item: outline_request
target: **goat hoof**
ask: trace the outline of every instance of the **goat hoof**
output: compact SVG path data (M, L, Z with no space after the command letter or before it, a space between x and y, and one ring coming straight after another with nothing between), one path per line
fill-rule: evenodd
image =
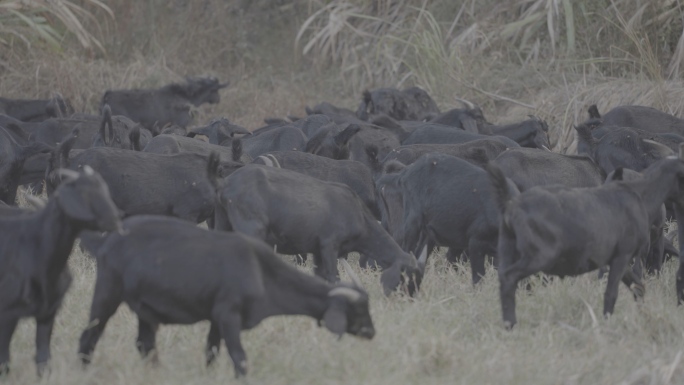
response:
M516 323L511 321L505 320L504 323L504 328L509 331L512 330L515 324Z
M218 355L218 348L216 347L212 347L212 348L207 350L206 353L206 366L208 367L212 366L216 359Z
M40 363L36 363L36 368L38 377L42 378L43 377L47 374L48 376L50 372L50 368L47 362L38 362Z
M9 362L2 362L4 363L0 363L0 378L5 377L9 374Z
M92 359L91 355L86 354L82 353L79 353L79 357L84 368L87 366L91 363Z

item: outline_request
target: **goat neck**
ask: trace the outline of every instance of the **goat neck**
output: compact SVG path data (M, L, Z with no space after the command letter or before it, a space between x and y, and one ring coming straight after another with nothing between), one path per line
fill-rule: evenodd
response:
M26 240L42 251L38 254L45 260L35 261L40 268L45 270L46 274L57 277L65 267L69 256L76 238L82 228L64 213L60 207L56 199L51 199L43 209L22 222L22 226L27 230L22 234L30 234Z
M269 303L264 309L267 314L262 314L263 318L273 315L306 315L321 320L328 306L329 299L328 295L334 286L317 277L303 274L294 267L288 265L279 259L268 268L262 264L265 275L271 275L264 282Z
M407 259L407 263L411 263L413 258L403 250L392 238L386 230L369 215L366 218L367 225L363 234L357 241L357 247L353 249L365 255L372 256L382 269L387 269L397 261L400 256L405 256Z
M627 186L640 196L642 201L648 212L649 218L655 218L660 211L662 205L666 200L676 198L675 195L678 191L678 182L680 177L684 176L684 162L678 159L665 159L654 164L643 172L643 178L637 180L620 182Z

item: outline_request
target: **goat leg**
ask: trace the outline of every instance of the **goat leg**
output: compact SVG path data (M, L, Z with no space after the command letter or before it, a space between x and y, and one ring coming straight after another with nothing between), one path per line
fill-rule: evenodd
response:
M618 286L620 282L626 274L628 258L621 256L616 256L610 263L610 269L608 275L607 287L604 296L604 316L607 317L613 313L614 307L618 294Z
M47 366L50 358L50 342L54 324L55 314L52 314L44 318L36 319L37 324L36 327L36 354L35 359L38 376L42 376L48 368Z
M241 322L240 314L226 313L219 317L220 321L219 325L222 338L223 338L230 356L233 362L235 371L236 378L246 375L248 370L247 363L247 357L240 340Z
M11 318L13 319L4 319L0 320L0 378L6 376L9 372L10 351L9 353L10 343L11 339L18 322L18 319Z
M219 353L220 349L220 342L221 336L219 326L216 322L211 322L211 324L207 339L207 343L205 352L206 360L206 365L208 366L212 365Z
M144 320L139 315L138 320L138 336L136 342L136 346L142 357L154 364L158 364L158 356L156 352L156 336L157 326Z

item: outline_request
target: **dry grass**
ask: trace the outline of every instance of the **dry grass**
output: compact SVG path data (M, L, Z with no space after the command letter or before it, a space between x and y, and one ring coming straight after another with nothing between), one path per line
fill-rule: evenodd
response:
M454 95L480 103L491 122L518 121L531 112L549 121L555 150L574 153L574 125L586 118L586 108L595 102L603 112L618 104L640 104L656 107L680 116L684 113L684 95L679 73L684 54L680 2L667 0L649 2L538 0L502 1L447 0L399 2L390 0L282 1L152 1L111 0L114 20L102 10L88 8L99 21L83 20L83 25L103 46L106 53L86 54L72 37L64 36L62 54L51 50L0 49L0 96L44 97L57 90L70 99L78 111L93 112L106 88L153 87L191 75L211 74L232 82L218 105L201 107L197 123L222 115L253 129L267 116L304 115L304 107L323 100L354 109L360 90L367 87L419 85L429 90L443 110L457 105ZM431 261L422 292L416 299L383 296L377 272L359 272L371 295L371 309L378 333L374 341L362 341L348 336L339 341L308 318L272 318L242 336L251 364L250 383L345 384L463 383L558 384L684 384L681 341L684 336L684 317L675 305L674 278L677 262L669 262L660 278L648 278L645 303L636 304L628 291L621 287L615 315L606 321L601 315L604 284L591 275L554 281L545 286L535 278L532 290L518 292L519 325L510 333L502 329L496 273L490 268L480 288L471 288L468 268L452 271L439 256ZM216 368L204 369L202 352L208 325L162 327L158 336L161 365L155 368L140 361L135 348L136 320L123 306L109 324L91 367L82 371L76 356L78 337L86 325L95 274L94 262L76 250L70 261L75 280L56 322L51 376L38 382L34 372L34 321L23 321L12 341L13 362L8 384L54 383L59 384L183 384L231 382L234 374L224 350Z
M250 361L249 384L408 384L477 383L538 384L674 384L684 382L681 339L684 333L684 317L675 305L674 278L676 263L668 262L661 278L648 278L645 301L637 304L625 288L621 288L614 316L606 320L601 315L604 281L598 281L593 273L579 278L557 279L546 285L534 278L531 291L520 290L518 294L519 325L511 332L504 331L500 317L497 276L491 266L480 288L471 288L468 268L452 271L441 255L431 260L422 292L415 300L402 297L384 298L377 273L358 271L371 296L371 311L377 331L375 339L366 342L346 335L341 341L305 317L282 317L268 319L252 331L243 332L243 342ZM203 348L208 327L206 323L189 326L162 326L158 335L158 347L161 364L157 367L144 363L139 357L134 343L137 330L136 317L123 305L111 320L95 352L94 361L88 369L82 370L76 355L80 333L86 325L95 277L95 262L76 250L69 261L75 280L57 320L52 344L53 356L50 375L42 383L67 384L201 384L233 381L233 370L224 349L216 367L206 369L203 364ZM35 325L32 320L21 321L12 343L12 370L6 384L37 384L33 362Z

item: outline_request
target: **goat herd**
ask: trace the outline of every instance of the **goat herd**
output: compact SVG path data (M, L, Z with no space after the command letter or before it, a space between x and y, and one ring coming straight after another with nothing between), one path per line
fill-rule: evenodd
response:
M579 156L550 152L547 123L535 117L512 125L492 125L473 103L441 113L432 98L420 88L366 90L357 112L323 103L307 110L306 118L266 119L266 126L250 131L219 117L205 126L190 128L192 106L220 102L219 89L228 86L213 78L188 78L186 83L145 90L110 90L103 95L100 115L78 114L59 94L48 100L0 99L0 280L0 375L9 372L9 344L20 317L36 318L36 363L40 375L49 360L51 334L55 316L71 280L66 264L76 237L97 261L97 278L88 324L80 338L79 356L87 365L109 319L123 301L138 315L137 348L144 357L155 349L155 335L159 324L186 324L210 320L205 362L213 363L223 339L239 376L248 372L239 332L274 314L310 315L334 334L373 338L375 331L369 312L369 296L345 260L349 252L359 252L361 266L382 269L381 282L386 295L398 290L412 296L421 285L428 256L436 246L448 247L448 261L469 261L474 285L484 276L486 256L493 257L498 270L503 318L508 329L516 323L515 294L519 281L537 272L567 277L609 267L603 313L612 314L620 280L639 298L644 294L642 275L659 271L666 255L678 253L662 229L667 218L680 217L684 203L679 184L684 182L684 163L675 155L684 139L684 121L650 107L620 106L601 116L596 106L589 107L589 119L577 127ZM18 185L46 190L50 199L33 210L15 206ZM315 275L305 274L276 253L295 255L299 264L312 254ZM684 272L680 269L677 280L678 301L684 300ZM338 282L338 258L353 282ZM210 231L195 225L207 221Z

